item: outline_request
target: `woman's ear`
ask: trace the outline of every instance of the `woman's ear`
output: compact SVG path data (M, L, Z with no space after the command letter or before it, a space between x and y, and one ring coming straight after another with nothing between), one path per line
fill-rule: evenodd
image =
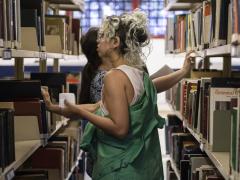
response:
M114 36L116 37L112 38L112 42L113 48L116 48L120 46L120 38L118 36Z

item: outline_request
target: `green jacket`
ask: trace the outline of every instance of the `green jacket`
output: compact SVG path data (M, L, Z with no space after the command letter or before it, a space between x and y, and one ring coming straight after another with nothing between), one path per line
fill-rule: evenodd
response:
M118 139L105 133L90 123L86 126L81 144L81 148L86 151L90 152L94 160L93 176L92 180L164 180L163 174L161 153L159 139L157 128L162 128L165 122L158 114L157 103L157 95L155 87L146 73L144 76L144 85L145 91L136 103L129 107L130 127L129 132L127 137L123 139ZM100 109L99 109L96 114L103 115Z

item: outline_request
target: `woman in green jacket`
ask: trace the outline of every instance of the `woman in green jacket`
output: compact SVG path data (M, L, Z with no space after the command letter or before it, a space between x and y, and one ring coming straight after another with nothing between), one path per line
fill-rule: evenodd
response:
M81 117L90 121L85 129L81 144L81 148L91 153L94 160L93 174L92 179L97 180L163 180L163 174L161 152L157 128L163 128L164 123L164 119L158 115L157 104L157 93L167 90L184 77L190 70L191 64L189 54L187 55L182 69L169 75L157 78L151 81L143 69L144 66L142 48L149 44L149 37L147 31L147 19L145 14L138 9L130 13L123 14L119 16L109 16L103 22L100 29L97 50L100 57L111 60L113 68L105 75L101 101L95 104L75 105L65 102L65 109L51 103L49 95L46 91L42 91L48 109L71 118Z

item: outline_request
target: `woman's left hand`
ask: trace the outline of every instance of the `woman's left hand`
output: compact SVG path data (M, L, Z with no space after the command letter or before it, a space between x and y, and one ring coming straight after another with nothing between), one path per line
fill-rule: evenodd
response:
M61 113L62 115L71 119L79 119L80 117L78 111L79 111L79 107L74 104L71 103L66 100L64 102L65 106L61 108Z
M194 63L195 63L194 59L191 55L191 53L195 52L193 50L189 52L188 52L185 57L185 62L184 60L183 68L186 74L188 74L193 67Z

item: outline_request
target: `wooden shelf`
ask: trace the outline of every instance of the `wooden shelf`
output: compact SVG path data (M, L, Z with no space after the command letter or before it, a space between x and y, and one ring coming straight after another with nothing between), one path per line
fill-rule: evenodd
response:
M231 45L229 44L227 45L225 45L213 48L207 49L206 50L206 56L211 57L222 56L220 57L225 56L230 56L231 54Z
M187 125L186 126L186 127L188 130L196 140L200 143L202 143L202 139L200 134L196 132Z
M230 153L228 152L211 152L205 145L204 150L213 163L225 179L230 179L231 176L229 172L230 168L229 167L230 157Z
M78 55L71 55L56 53L46 52L30 51L26 50L22 50L10 49L10 50L12 54L12 58L39 58L44 57L48 58L65 59L78 59L81 57ZM0 57L4 57L3 56L4 49L0 48Z
M75 163L68 174L67 178L64 180L69 180L74 170L78 165L79 164L79 160L80 160L83 152L81 149L80 152Z
M57 4L76 4L74 5L84 4L84 0L46 0L50 3Z
M203 57L218 57L229 56L233 53L239 52L238 53L240 56L240 45L236 50L236 47L233 51L233 48L231 44L226 44L228 45L225 45L213 48L206 49L197 51L197 53ZM173 53L173 55L176 55L180 57L185 57L186 53L187 52L184 52L180 53Z
M200 1L201 2L202 2L201 0L197 0L193 1L189 0L170 0L170 1L165 8L166 11L179 11L184 10L182 11L194 10L200 7L201 5Z
M79 10L83 12L84 10L84 0L48 0L50 7L55 9L68 10L76 10L80 11Z
M66 5L60 4L50 4L49 6L54 9L68 10L75 11L80 11L78 10L83 11L84 7L85 6L80 6L73 4L64 4Z
M174 171L176 175L178 180L181 180L181 178L179 170L176 166L176 163L172 160L174 159L170 158L171 166Z
M0 174L0 180L5 180L5 177L9 174L7 173L13 172L25 162L38 148L42 145L40 140L30 140L28 141L23 141L15 142L15 151L16 159L11 165L6 168L2 174Z

